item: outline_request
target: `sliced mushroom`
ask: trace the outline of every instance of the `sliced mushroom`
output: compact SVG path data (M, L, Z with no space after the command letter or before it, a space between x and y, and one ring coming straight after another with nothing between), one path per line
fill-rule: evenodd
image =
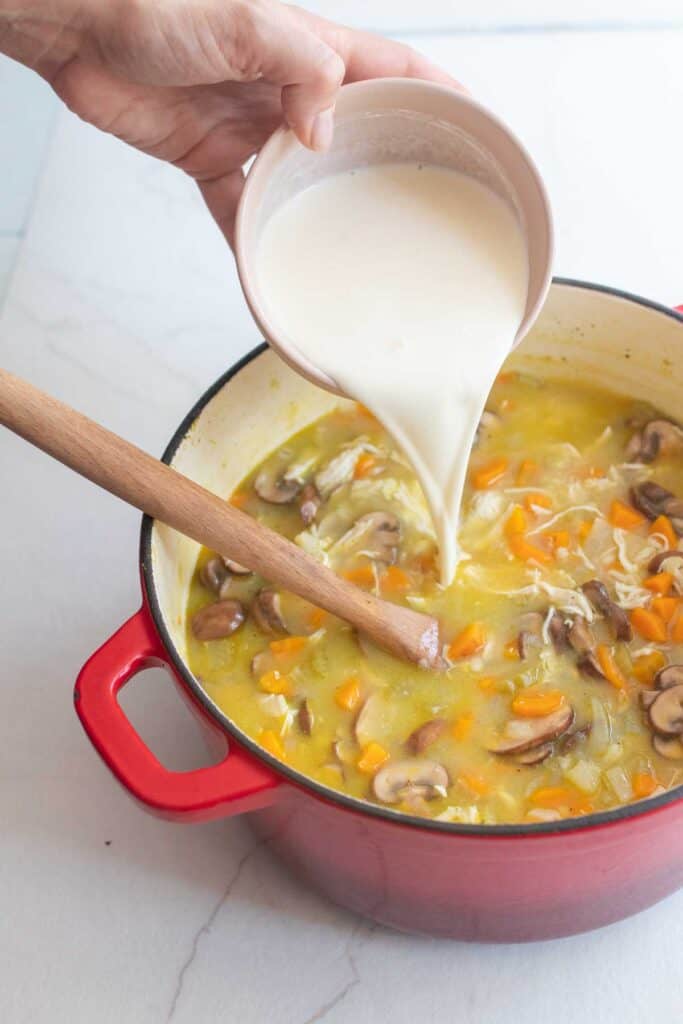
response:
M573 749L581 743L588 739L592 730L592 723L588 722L581 726L565 733L559 740L557 745L560 753L564 754Z
M652 736L652 743L656 752L667 759L680 761L683 760L683 743L679 737L665 738L659 735Z
M580 655L586 655L594 651L596 644L595 638L585 618L578 614L574 619L568 631L568 641L572 648Z
M549 757L553 751L553 743L549 742L521 753L514 758L515 763L522 765L529 766L535 765L541 763Z
M612 600L604 584L596 578L583 584L581 589L594 608L605 616L616 640L628 642L632 639L632 631L630 623L624 610Z
M200 570L199 575L200 581L205 588L218 595L219 595L230 579L230 575L223 560L219 557L214 557L205 563Z
M332 553L347 552L361 553L374 561L392 565L396 560L401 534L400 520L390 512L372 512L359 517L353 525L332 547Z
M542 633L544 621L544 616L538 612L529 612L522 616L519 623L520 629L517 640L518 653L521 660L525 660L529 655L532 648L542 646L543 641L542 637Z
M603 680L606 678L594 653L588 652L577 660L577 667L581 674L587 677L598 680Z
M277 635L286 634L288 630L282 616L280 595L276 592L268 589L262 589L256 596L250 608L251 614L258 628L267 635Z
M446 723L444 719L436 718L426 722L411 733L406 742L406 746L411 753L418 755L422 753L430 746L439 739L446 727Z
M226 638L233 634L242 624L245 618L243 607L239 601L227 599L219 601L201 608L192 618L192 631L198 641L207 641Z
M352 479L357 460L365 449L365 445L359 444L344 449L316 474L315 483L317 490L321 496L325 500L338 488Z
M648 710L649 719L654 730L661 735L668 736L679 735L683 730L683 684L679 684L660 691L657 698L653 701Z
M658 455L667 455L683 449L683 430L673 422L662 419L657 419L647 423L640 431L633 435L626 448L626 457L628 461L649 463L655 460Z
M373 791L376 798L385 804L394 804L419 797L428 801L438 796L451 784L447 771L440 763L425 759L407 759L388 763L377 771L373 781Z
M314 521L322 501L321 497L316 488L313 484L306 484L302 490L299 497L299 510L301 518L304 524L308 526Z
M516 718L509 721L504 730L503 737L497 745L489 748L491 753L502 754L518 754L552 741L558 738L570 728L574 720L574 710L568 703L551 714L546 716L533 719Z
M675 549L669 549L658 554L652 558L648 565L648 571L652 574L656 574L662 571L666 571L675 572L677 568L682 568L676 565L677 562L683 559L683 551Z
M305 698L300 705L297 715L297 724L300 731L305 735L310 736L314 725L314 716L307 700Z
M670 519L675 531L679 536L683 535L683 501L677 497L671 492L653 481L646 481L631 488L630 493L630 498L633 505L652 521L661 515L666 515Z
M245 575L250 575L252 571L238 562L222 556L222 560L226 568L231 574L240 576Z
M646 711L658 697L660 695L660 691L656 690L644 690L639 693L640 704Z
M287 504L292 502L301 489L301 482L293 477L289 477L285 474L278 477L268 470L262 470L257 476L254 482L254 489L259 497L266 502L274 504Z
M673 664L665 667L658 671L654 678L654 687L658 690L668 689L678 685L683 685L683 665L677 664Z
M556 652L561 653L568 647L569 643L568 636L569 628L563 616L557 611L553 611L548 623L548 632Z

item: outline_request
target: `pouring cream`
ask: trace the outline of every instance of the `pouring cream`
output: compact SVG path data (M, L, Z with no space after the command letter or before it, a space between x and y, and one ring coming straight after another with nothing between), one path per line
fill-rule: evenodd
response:
M432 513L439 543L442 583L451 583L457 564L457 523L470 447L492 383L515 338L524 313L527 296L528 263L524 237L513 209L487 187L459 172L436 166L401 163L374 165L329 176L286 201L265 223L256 251L256 267L263 298L296 348L337 383L346 394L364 403L393 435L416 471Z

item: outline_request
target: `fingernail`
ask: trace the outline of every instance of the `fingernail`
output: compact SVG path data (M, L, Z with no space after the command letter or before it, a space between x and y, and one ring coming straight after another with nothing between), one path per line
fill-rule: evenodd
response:
M324 152L328 150L332 142L334 127L334 108L331 107L317 114L312 125L310 139L311 148L316 151L320 152Z

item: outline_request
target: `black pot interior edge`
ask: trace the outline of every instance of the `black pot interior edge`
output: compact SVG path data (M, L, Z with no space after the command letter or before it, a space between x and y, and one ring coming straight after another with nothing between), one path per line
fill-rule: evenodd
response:
M340 793L309 778L268 754L234 724L203 690L179 655L166 627L154 584L151 548L153 520L145 515L142 521L140 544L140 563L143 586L155 624L173 665L198 702L238 743L288 781L326 801L355 812L382 819L393 824L465 836L491 837L547 835L613 825L623 820L649 814L683 798L683 785L653 798L581 818L570 818L557 822L517 825L468 825L436 821L396 812ZM264 342L250 351L215 381L201 396L182 421L164 451L161 461L170 464L186 435L205 407L222 388L246 366L269 348ZM674 309L619 289L569 278L555 277L553 285L597 291L643 306L683 323L683 316Z

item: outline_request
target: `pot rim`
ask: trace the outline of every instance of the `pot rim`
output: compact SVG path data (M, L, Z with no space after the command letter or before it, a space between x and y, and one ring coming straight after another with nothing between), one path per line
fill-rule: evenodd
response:
M409 826L428 831L476 837L528 837L577 832L612 825L659 811L683 799L683 783L659 796L636 802L610 810L554 822L518 824L480 825L447 822L423 818L392 810L339 792L312 779L269 754L234 723L201 687L178 652L165 624L155 585L152 560L152 540L154 519L144 514L141 526L139 556L144 598L164 647L175 670L194 698L228 735L259 761L263 762L280 777L328 803L396 825ZM222 388L246 366L269 349L265 342L249 351L216 380L198 399L180 423L164 450L161 461L170 464L184 439L205 407ZM599 292L645 307L683 324L683 313L659 303L620 289L572 278L553 277L551 284L560 286Z

